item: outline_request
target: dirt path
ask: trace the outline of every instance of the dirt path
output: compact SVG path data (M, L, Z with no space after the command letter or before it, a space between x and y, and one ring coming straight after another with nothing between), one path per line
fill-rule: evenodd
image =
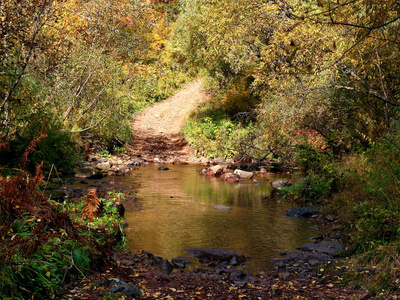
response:
M181 134L182 127L189 113L194 109L202 102L209 98L201 83L200 78L186 85L175 95L142 111L136 115L132 123L134 135L132 141L128 147L130 156L145 161L170 163L179 161L188 162L194 162L194 151L188 146L187 142Z

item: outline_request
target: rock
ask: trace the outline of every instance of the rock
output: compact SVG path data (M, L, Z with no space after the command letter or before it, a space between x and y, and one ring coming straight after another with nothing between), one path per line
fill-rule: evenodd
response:
M138 297L142 295L140 289L135 286L131 284L129 284L117 278L112 278L108 280L110 281L110 282L108 291L112 293L122 293L127 296L130 297Z
M205 168L200 171L200 175L207 176L215 176L215 173L209 168Z
M125 210L125 206L124 208L123 204L119 203L117 204L116 205L117 211L120 217L124 217Z
M225 168L221 165L217 165L213 166L209 168L214 174L214 176L218 176L222 174L224 169Z
M134 161L136 160L132 161L129 161L125 164L130 165L137 167L140 167L141 166L141 162L139 161Z
M320 242L309 244L302 247L303 252L304 251L313 252L323 253L331 255L336 255L344 250L344 245L338 242L332 241L320 241Z
M229 278L234 281L239 281L245 279L247 277L247 273L244 272L240 270L234 270L230 273L229 274Z
M110 168L111 167L111 163L108 161L105 162L97 163L96 166L97 169L102 170L106 170Z
M272 260L276 266L280 269L286 269L295 267L299 268L310 267L315 268L322 264L326 264L330 262L334 262L334 257L325 253L317 252L306 252L290 252L286 253L281 257L275 258Z
M223 210L228 211L226 210L231 210L231 208L224 205L217 205L213 206L213 208L219 210Z
M39 187L41 188L39 189L44 189L48 191L59 189L61 186L61 184L50 182L44 183L42 182Z
M237 251L229 249L209 248L189 248L184 250L187 253L205 262L225 262L230 263L232 260L234 256L240 264L246 261L246 257L241 253Z
M95 172L94 168L91 166L86 166L81 168L77 170L76 169L75 177L80 178L90 178Z
M215 271L217 273L220 275L228 275L229 279L230 279L233 281L242 281L243 285L244 285L248 282L242 280L249 279L254 279L253 275L243 272L243 271L232 268L229 268L223 267L221 268L216 268Z
M177 269L184 269L186 266L187 265L192 263L193 259L189 257L183 256L179 256L177 257L172 259L172 263L174 268Z
M238 175L233 173L234 172L229 172L222 174L220 177L220 179L222 179L226 181L228 181L229 178L231 178L237 181L234 182L238 181Z
M107 176L107 174L99 172L97 173L95 173L90 176L89 179L101 179Z
M260 167L259 173L262 174L266 174L267 172L266 168L264 167Z
M336 217L330 214L326 216L325 219L330 222L334 222L336 219Z
M117 174L122 175L130 175L132 172L132 168L127 165L120 165Z
M62 185L63 181L61 178L52 178L51 181L52 182L55 184Z
M166 275L170 275L172 273L173 267L171 263L166 259L163 259L162 263L161 268L162 273Z
M236 176L234 177L227 177L225 180L226 182L231 183L235 183L239 181L239 180Z
M280 189L279 190L283 188L284 187L289 185L289 181L285 179L277 179L279 180L274 180L270 181L271 186L276 189Z
M286 280L290 277L290 273L288 272L280 272L282 273L278 273L278 277L281 279Z
M245 171L237 169L234 172L234 174L236 174L242 179L251 179L254 175L254 173L253 172Z
M143 253L147 255L148 260L147 260L149 264L153 267L154 267L160 271L165 275L170 275L173 269L173 267L171 263L167 260L162 258L163 257L155 256L149 252L143 251Z
M321 213L318 209L310 207L295 207L286 211L284 215L290 217L311 218L309 217L311 217L315 215L321 215Z
M164 171L169 170L169 168L165 166L162 166L157 169L160 170Z

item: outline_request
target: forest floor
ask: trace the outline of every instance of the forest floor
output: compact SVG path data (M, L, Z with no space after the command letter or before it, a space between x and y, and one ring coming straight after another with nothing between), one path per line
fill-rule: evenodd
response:
M193 110L210 97L204 89L200 79L186 84L177 94L142 111L133 118L132 127L134 135L132 141L128 147L127 153L130 157L149 162L171 163L176 162L195 162L194 151L188 144L181 133L185 121L189 114Z
M359 288L344 278L344 272L340 272L335 275L325 275L321 271L323 266L312 269L308 272L298 272L295 264L282 270L277 267L257 274L247 274L231 266L210 268L206 267L192 271L175 270L171 273L165 271L165 266L154 264L154 260L149 259L149 253L138 253L124 252L117 253L105 260L100 270L91 275L69 285L62 290L59 299L84 299L88 300L101 299L356 299L360 300L373 298L365 289ZM199 79L186 85L174 96L143 111L136 115L132 123L134 131L134 137L127 154L133 159L139 159L143 161L164 163L180 161L195 162L193 151L180 133L185 119L191 110L208 99L208 95L203 88ZM123 282L119 293L111 293L109 288L119 289L113 278L117 278ZM127 286L133 287L133 294L127 293ZM132 296L136 290L141 296ZM392 295L388 299L400 299Z

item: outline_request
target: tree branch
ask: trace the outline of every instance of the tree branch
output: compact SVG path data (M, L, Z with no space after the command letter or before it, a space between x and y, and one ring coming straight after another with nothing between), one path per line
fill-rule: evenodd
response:
M106 116L103 117L98 121L94 124L86 128L79 130L72 130L69 132L74 133L78 133L83 132L95 127L99 124L104 120Z

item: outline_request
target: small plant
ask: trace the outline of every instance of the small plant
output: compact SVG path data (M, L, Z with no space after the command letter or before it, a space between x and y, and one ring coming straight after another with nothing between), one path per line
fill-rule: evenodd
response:
M102 150L96 154L99 156L105 158L110 158L111 156L110 152L107 150Z

